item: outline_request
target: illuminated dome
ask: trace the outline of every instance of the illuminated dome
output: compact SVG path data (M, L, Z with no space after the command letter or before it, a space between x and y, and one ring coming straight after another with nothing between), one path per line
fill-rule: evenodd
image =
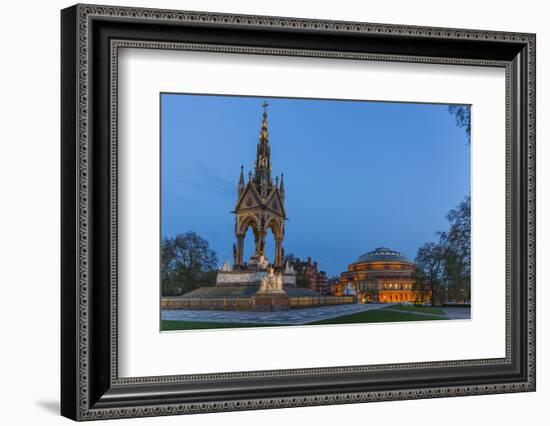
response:
M416 265L399 252L385 247L379 247L374 250L362 255L352 263L348 265L347 271L342 272L338 281L335 286L334 295L346 295L350 285L355 290L357 299L361 303L428 303L431 299L431 291L426 291L414 288L414 274L416 270Z
M379 247L372 251L362 255L354 262L354 264L358 263L383 262L392 262L413 263L399 252L390 249L385 247Z

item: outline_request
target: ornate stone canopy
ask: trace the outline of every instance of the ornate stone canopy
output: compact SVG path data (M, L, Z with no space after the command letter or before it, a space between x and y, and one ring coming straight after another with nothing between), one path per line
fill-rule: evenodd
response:
M252 229L255 241L255 250L250 262L256 263L261 256L266 256L265 249L265 240L269 229L273 233L276 245L273 264L277 270L282 269L284 226L286 216L284 205L284 183L282 173L280 182L278 176L273 183L271 172L271 165L267 113L268 104L264 103L263 118L257 148L256 159L254 163L254 172L250 171L246 184L244 177L244 169L242 165L237 191L237 202L233 212L236 216L235 221L235 227L236 243L233 251L235 268L243 268L245 263L243 257L245 236L249 228Z

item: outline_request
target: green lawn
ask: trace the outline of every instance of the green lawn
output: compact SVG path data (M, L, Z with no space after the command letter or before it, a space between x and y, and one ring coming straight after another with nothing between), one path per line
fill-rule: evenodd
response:
M161 329L163 331L185 330L202 329L229 328L257 327L274 326L278 324L244 323L218 322L204 322L188 321L166 320L162 320Z
M435 316L421 315L417 315L413 313L389 311L382 309L378 309L356 313L339 317L327 319L310 323L308 325L340 324L363 323L392 322L415 321L440 320L444 318Z
M392 309L406 311L411 312L415 312L431 314L438 315L445 315L444 311L436 308L423 306L407 305L390 305L382 309Z

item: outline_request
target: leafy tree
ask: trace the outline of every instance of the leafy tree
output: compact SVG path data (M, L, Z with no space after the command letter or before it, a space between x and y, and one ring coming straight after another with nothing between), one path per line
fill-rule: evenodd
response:
M471 140L471 110L470 106L466 105L449 105L448 108L449 113L455 117L455 123L458 127L463 128L466 134L468 139L469 144Z
M216 274L215 270L218 260L215 252L210 249L207 241L194 232L187 232L171 238L164 238L162 241L161 253L162 271L162 294L165 296L181 294L202 286L207 286L215 284Z

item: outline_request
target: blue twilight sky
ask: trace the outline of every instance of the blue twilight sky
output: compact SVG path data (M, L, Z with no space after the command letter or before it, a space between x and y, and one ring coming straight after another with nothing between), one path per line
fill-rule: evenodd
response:
M360 255L382 245L397 250L413 260L419 245L436 239L436 232L447 228L446 213L460 202L470 191L470 150L464 130L457 127L446 105L431 104L214 96L175 94L161 94L161 144L162 150L161 227L162 237L193 230L207 240L222 264L228 258L232 263L232 246L234 242L234 216L230 213L235 205L240 166L244 164L246 177L254 162L263 110L261 106L265 99L269 102L268 117L273 177L284 172L287 220L284 244L285 251L305 259L310 256L331 276L341 272ZM245 240L245 260L253 253L252 234L250 230ZM265 249L268 258L273 259L274 241L270 232Z

